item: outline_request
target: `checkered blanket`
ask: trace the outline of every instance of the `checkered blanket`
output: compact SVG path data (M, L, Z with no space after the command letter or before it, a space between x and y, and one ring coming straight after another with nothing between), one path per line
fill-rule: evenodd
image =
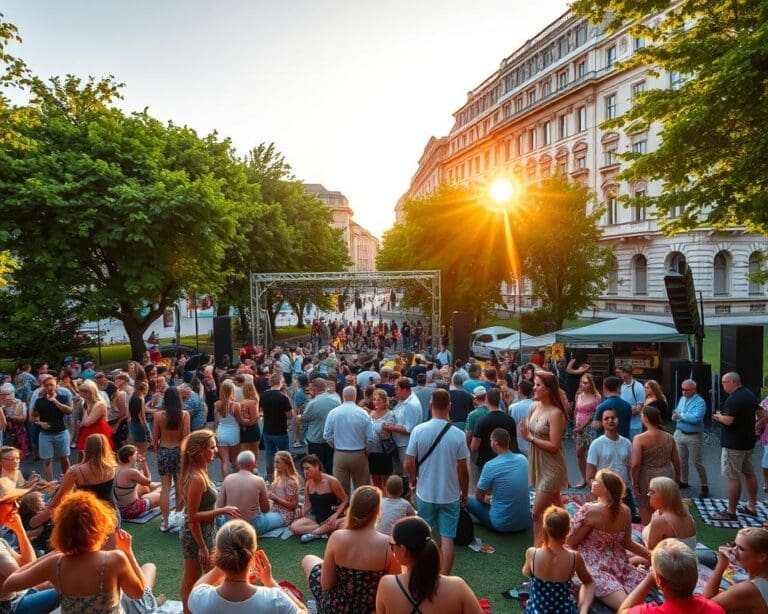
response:
M727 511L727 499L694 498L692 500L700 514L702 521L707 525L719 528L729 528L736 529L748 527L762 527L764 521L768 520L768 508L762 502L758 502L756 507L757 517L742 513L737 511L737 520L733 521L728 521L714 520L712 516L722 512ZM740 503L739 507L746 504Z

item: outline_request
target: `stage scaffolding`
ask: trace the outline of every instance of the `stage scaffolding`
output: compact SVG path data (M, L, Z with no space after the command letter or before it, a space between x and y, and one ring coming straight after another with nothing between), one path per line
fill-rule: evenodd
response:
M332 272L316 272L250 273L251 341L256 344L268 343L266 338L268 315L263 306L266 292L273 287L298 286L324 287L324 284L336 284L345 288L358 288L396 286L405 281L418 283L429 293L431 300L431 323L433 346L440 340L441 278L439 270L412 270L406 271Z

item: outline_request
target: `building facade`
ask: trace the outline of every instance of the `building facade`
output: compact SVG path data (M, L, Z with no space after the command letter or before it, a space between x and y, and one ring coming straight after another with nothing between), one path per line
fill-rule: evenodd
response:
M596 300L590 314L599 317L630 314L649 319L670 319L663 279L665 273L687 264L691 269L697 290L702 292L706 320L710 323L756 318L766 313L768 302L766 287L750 282L747 274L760 269L760 253L768 248L767 238L736 227L725 230L705 228L668 237L662 233L652 210L619 202L618 196L652 196L660 193L661 183L649 181L630 183L616 179L625 164L617 154L629 152L646 153L659 145L658 127L629 135L599 127L604 121L623 115L630 107L635 96L647 89L680 87L682 75L660 71L654 77L644 68L618 70L615 65L643 48L645 41L632 37L627 28L609 34L568 11L501 62L499 69L468 93L466 103L454 113L455 122L448 136L439 139L431 137L407 192L399 199L395 215L400 222L405 199L426 194L442 181L489 183L495 176L511 176L523 184L534 183L557 172L587 186L607 208L602 219L603 241L615 247L616 267L608 279L605 294ZM531 306L523 285L522 297L513 296L516 283L501 287L506 304Z
M352 219L354 214L347 198L339 191L328 190L321 184L304 184L305 192L315 194L330 210L332 214L332 228L341 229L351 263L349 271L375 271L376 259L379 247L378 239Z

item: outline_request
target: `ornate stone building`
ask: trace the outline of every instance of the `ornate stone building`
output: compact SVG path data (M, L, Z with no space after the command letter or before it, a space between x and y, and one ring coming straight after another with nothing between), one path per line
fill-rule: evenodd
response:
M332 224L333 228L341 229L348 251L351 262L350 271L371 271L375 270L376 261L379 245L378 239L352 219L354 213L347 198L339 191L330 191L320 184L304 184L305 191L316 195L331 210L333 219Z
M768 303L765 287L748 281L748 273L758 269L760 251L768 249L768 239L737 226L724 230L704 228L670 237L663 236L652 210L632 205L625 207L617 200L620 195L638 196L658 194L662 186L656 182L626 183L616 177L625 162L618 158L618 153L651 151L660 144L657 129L628 135L600 128L604 121L627 112L635 95L650 88L680 87L682 75L661 71L654 77L644 69L617 70L615 64L629 57L646 43L631 36L626 28L610 35L568 11L500 63L499 69L468 93L466 103L454 113L455 123L447 137L430 138L408 190L400 199L395 210L400 222L404 198L426 194L441 182L476 182L482 186L497 176L513 176L523 184L534 183L557 172L588 186L607 207L602 220L603 240L614 246L618 265L609 278L606 293L594 302L594 316L629 314L654 319L669 319L663 274L686 263L691 268L697 289L703 293L706 321L742 321L765 315ZM517 304L511 285L505 302ZM524 292L522 306L531 305Z

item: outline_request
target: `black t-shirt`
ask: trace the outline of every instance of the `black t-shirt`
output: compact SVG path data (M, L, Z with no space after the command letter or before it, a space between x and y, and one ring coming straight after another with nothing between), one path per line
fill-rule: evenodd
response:
M34 409L39 415L39 420L47 423L51 426L48 430L40 429L41 432L58 433L65 430L64 417L65 414L51 401L46 398L41 396L36 400ZM67 398L62 395L55 396L60 403L67 405Z
M260 396L262 394L269 389L269 382L268 378L264 377L258 377L255 381L255 387Z
M466 391L462 389L449 390L450 398L450 418L452 422L466 422L468 414L475 408L472 400L472 396Z
M477 461L478 467L482 468L486 462L493 459L496 455L492 450L490 444L491 433L497 428L504 428L510 435L510 452L519 453L516 434L516 422L512 417L507 415L502 411L490 411L487 415L483 417L478 421L473 437L479 437L481 441L478 451L478 456Z
M287 412L291 411L291 403L287 396L283 394L278 390L268 389L260 395L260 405L264 415L263 432L269 435L287 435Z
M759 400L748 388L742 386L733 391L728 397L723 406L722 414L726 416L734 416L734 422L729 426L722 424L721 441L722 447L735 450L750 450L754 448L756 438L755 429L756 419L755 412L760 409Z
M375 388L385 390L389 398L393 398L395 395L395 387L388 383L380 383L375 385Z
M104 390L107 394L107 395L111 401L112 400L117 391L117 387L112 381L108 382L104 389Z

